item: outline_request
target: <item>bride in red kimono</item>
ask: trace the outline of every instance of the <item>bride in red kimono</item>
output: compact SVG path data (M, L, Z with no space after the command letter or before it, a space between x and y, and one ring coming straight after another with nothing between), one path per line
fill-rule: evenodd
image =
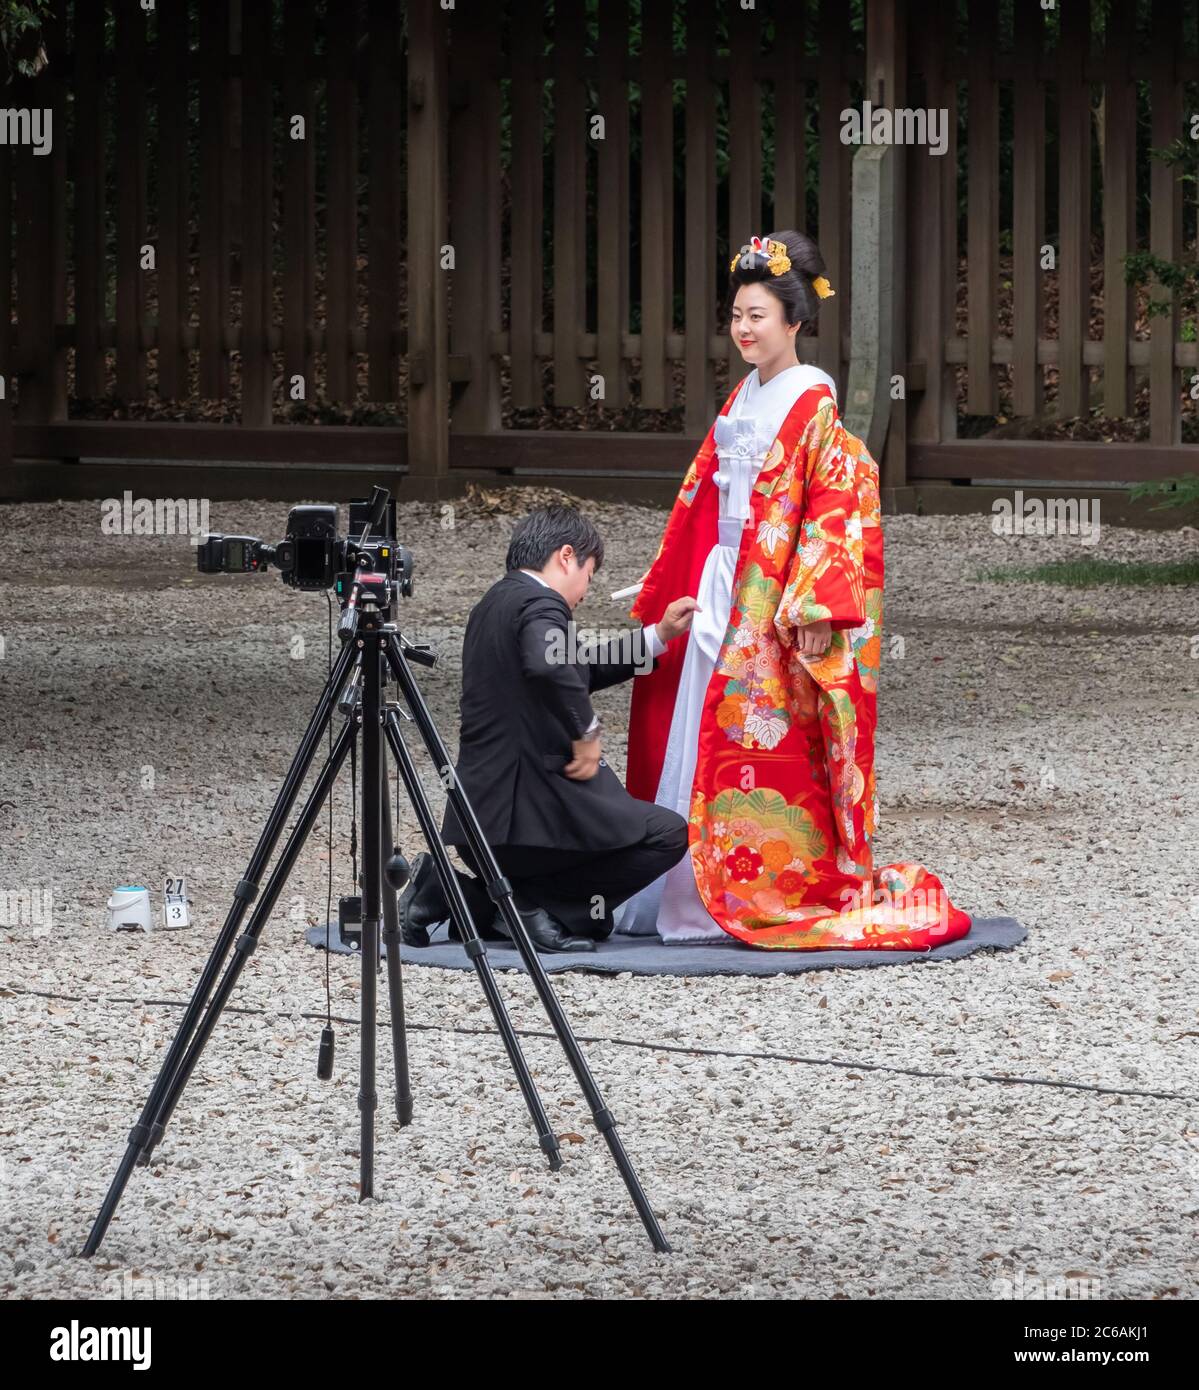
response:
M729 396L685 475L653 564L642 579L630 616L653 624L680 593L697 597L690 634L669 646L652 670L633 682L626 785L634 796L669 806L690 821L690 851L674 868L625 904L615 930L680 942L726 937L768 949L927 949L967 934L971 918L951 903L938 877L920 864L903 862L874 867L870 841L878 821L874 765L877 684L881 653L883 558L877 466L861 441L844 432L831 377L797 360L795 337L813 331L820 299L833 293L816 243L792 230L745 245L730 264L730 334L752 370Z

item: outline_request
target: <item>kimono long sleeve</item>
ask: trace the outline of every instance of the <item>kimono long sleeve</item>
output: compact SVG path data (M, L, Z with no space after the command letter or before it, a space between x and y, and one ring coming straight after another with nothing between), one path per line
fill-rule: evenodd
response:
M795 628L825 620L835 629L857 628L865 622L865 594L861 510L856 484L856 461L846 446L845 431L832 400L821 403L798 445L804 456L802 507L796 546L773 624L784 647L793 644Z

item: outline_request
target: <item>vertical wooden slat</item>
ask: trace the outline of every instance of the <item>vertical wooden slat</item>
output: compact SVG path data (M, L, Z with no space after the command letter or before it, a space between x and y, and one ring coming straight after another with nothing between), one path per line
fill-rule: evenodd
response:
M399 263L397 158L398 122L396 71L398 61L397 0L369 0L368 134L370 166L368 234L368 393L372 401L394 401L399 396L395 336L398 314L398 279ZM427 152L409 147L409 158L416 165Z
M819 85L820 135L819 198L819 245L836 296L823 300L820 311L816 362L842 386L844 381L842 339L849 322L850 288L848 271L850 247L849 222L851 150L842 143L839 113L848 106L848 88L843 69L848 39L849 10L841 0L820 0L819 26L821 62Z
M453 19L452 41L456 84L463 92L462 104L450 112L450 235L457 254L453 276L453 316L450 325L450 352L469 360L470 376L453 402L451 426L459 432L487 432L501 428L500 364L492 349L492 335L501 327L500 264L502 203L500 173L501 132L500 87L489 66L501 48L500 9L495 5L458 10Z
M326 167L327 171L325 289L326 394L330 400L352 406L356 395L356 378L350 331L358 323L357 286L358 211L357 188L358 154L357 123L357 90L354 72L354 57L359 31L359 0L344 0L340 6L329 5L326 41L328 58Z
M729 68L728 101L729 208L728 243L730 257L754 235L765 235L769 229L761 225L761 125L758 88L755 71L759 40L759 25L756 9L745 10L735 6L727 9L729 29ZM751 369L730 337L727 341L729 390L738 384Z
M12 149L7 145L0 146L0 383L3 389L0 393L0 469L6 469L12 464L12 373L13 359L11 347L13 305L13 280L12 239L13 217L12 192ZM11 496L12 492L6 478L0 478L0 495Z
M105 319L107 279L105 224L105 108L102 98L100 72L105 59L104 10L100 0L77 0L75 7L74 53L74 260L75 322L75 394L81 398L96 398L105 393L104 352L100 345L100 328Z
M157 366L159 395L166 399L189 397L188 354L183 342L183 330L188 320L187 291L189 276L188 245L189 210L188 187L189 156L188 143L188 17L186 4L176 3L159 9L158 78L158 177L159 231L157 247L158 326Z
M957 335L957 293L960 257L958 145L958 120L962 102L959 83L954 75L958 68L957 35L957 0L939 0L945 37L943 52L945 63L942 88L948 110L948 148L942 159L942 184L941 201L942 231L940 240L943 251L939 265L943 339ZM941 403L940 418L941 440L955 439L958 434L958 381L956 369L946 365L944 377L945 393Z
M1161 149L1169 146L1183 133L1181 91L1176 72L1176 58L1181 39L1180 14L1170 0L1154 0L1151 15L1153 40L1150 59L1151 147ZM1178 335L1179 312L1176 296L1155 280L1150 284L1150 298L1170 301L1170 313L1150 319L1150 443L1172 444L1180 441L1179 385L1175 361L1175 345ZM1155 256L1170 262L1180 260L1182 199L1177 167L1153 158L1150 171L1150 250Z
M628 400L626 364L622 347L628 322L629 171L629 102L625 68L629 45L628 0L599 0L598 83L599 109L605 118L605 139L597 145L597 321L598 369L604 380L604 404L611 409L621 408Z
M8 392L16 401L16 416L23 421L47 420L50 414L49 375L44 371L50 345L49 256L44 234L50 218L50 183L38 170L41 159L35 156L31 145L5 145L11 162L14 191L13 208L15 279L15 310L12 328L13 348ZM13 107L33 109L42 105L42 92L32 80L15 78L10 88Z
M137 0L116 0L115 52L117 69L116 117L120 143L116 165L117 182L116 285L117 395L126 400L142 400L146 393L146 364L142 349L142 327L145 314L145 288L140 256L147 237L145 218L145 110L141 72L146 59L146 17Z
M1090 40L1090 6L1087 0L1074 0L1062 8L1057 68L1059 93L1059 261L1058 265L1059 367L1057 415L1063 419L1087 414L1089 407L1089 369L1083 365L1083 344L1086 339L1090 305L1091 144L1089 91L1084 75Z
M704 438L710 426L714 408L714 377L711 350L714 298L716 183L715 158L715 89L709 61L714 48L713 10L708 0L686 0L686 143L685 154L686 262L684 295L685 309L685 368L686 394L683 432L690 438Z
M68 154L69 70L65 61L68 49L67 26L67 0L57 0L45 31L49 61L46 71L49 77L48 93L53 112L53 154L43 160L52 183L52 216L49 234L52 250L51 285L51 321L53 336L51 354L52 412L53 418L65 418L68 411L68 354L58 347L57 326L68 324Z
M240 349L241 363L241 424L263 427L272 423L273 372L269 339L273 302L273 179L272 175L273 113L271 80L272 60L272 6L248 3L242 6L242 249L241 272L242 296Z
M441 268L440 249L448 239L446 196L447 74L446 14L435 0L411 0L408 9L407 146L408 154L407 221L408 234L407 279L408 327L408 464L410 474L444 479L448 473L449 452L448 311L446 272Z
M909 436L914 440L934 442L955 436L956 409L953 373L945 358L945 339L952 334L957 255L956 222L956 151L957 95L953 72L955 29L954 0L934 0L926 21L913 34L914 55L924 76L923 106L946 113L946 148L938 155L926 146L912 150L912 195L909 201L909 303L912 359L924 363L924 389L909 405Z
M1044 34L1043 14L1039 0L1016 0L1014 17L1013 150L1013 359L1012 364L1013 412L1017 417L1039 414L1043 407L1044 374L1036 358L1044 323L1043 273L1041 267L1041 248L1044 244L1045 96L1039 72Z
M775 194L773 223L776 229L792 228L801 232L806 231L806 170L807 148L806 115L807 83L797 74L804 50L805 7L797 3L783 21L777 24L774 54L778 64L773 90L773 102L776 120L774 183ZM730 245L730 258L737 248Z
M15 224L17 280L16 355L14 370L20 376L17 418L26 422L48 421L56 415L54 324L54 257L53 234L55 204L49 154L36 155L32 145L18 145L12 154L15 188ZM50 83L42 78L14 80L9 89L12 106L18 109L43 109L52 105Z
M1104 62L1104 138L1103 161L1104 267L1104 411L1111 418L1130 414L1134 396L1127 344L1135 321L1133 289L1126 281L1124 257L1135 249L1135 194L1136 89L1130 72L1135 48L1135 0L1113 0L1107 19Z
M994 415L997 410L997 374L992 364L992 341L997 325L996 301L998 238L998 91L994 73L994 57L997 39L997 14L992 0L970 0L968 40L968 148L967 285L968 291L967 410L971 415Z
M643 408L662 409L673 403L673 388L666 352L666 336L673 328L674 267L673 262L673 130L672 99L673 43L671 5L642 6L642 46L640 67L642 160L640 173L641 207L640 307L641 313L640 354L640 403Z
M542 246L543 192L543 151L542 81L533 75L539 70L543 43L542 18L521 22L515 11L512 18L510 101L511 145L509 356L512 404L519 409L534 407L544 403L537 357L536 337L543 329Z
M284 9L283 210L284 238L283 288L283 338L284 401L291 401L293 377L302 377L304 398L310 399L315 392L310 333L313 323L313 251L315 140L313 91L307 68L314 46L315 30L313 0L291 0ZM302 118L304 138L293 138L293 121Z
M586 249L585 238L585 154L587 135L585 98L581 75L584 50L584 10L582 0L556 0L554 11L553 70L553 290L554 406L577 407L583 405L586 394L578 347L578 335L585 330Z
M200 25L200 116L199 297L200 390L202 397L224 399L229 393L229 361L223 337L229 297L229 234L225 184L228 90L229 0L205 0Z

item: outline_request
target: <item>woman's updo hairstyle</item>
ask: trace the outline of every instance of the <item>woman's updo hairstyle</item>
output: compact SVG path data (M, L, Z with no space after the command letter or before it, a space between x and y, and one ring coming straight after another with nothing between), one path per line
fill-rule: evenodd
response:
M737 291L742 285L760 282L781 301L787 326L800 322L799 336L809 336L815 333L821 297L813 282L825 276L825 262L814 240L803 233L789 229L773 232L761 239L763 250L738 251L732 265L725 312L730 318ZM771 268L772 257L766 247L769 241L781 242L791 263L788 269L777 275ZM826 294L831 292L825 279L822 284Z

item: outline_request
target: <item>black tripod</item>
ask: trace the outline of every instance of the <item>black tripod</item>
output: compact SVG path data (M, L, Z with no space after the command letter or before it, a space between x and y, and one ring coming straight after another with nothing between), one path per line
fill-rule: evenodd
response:
M489 895L498 906L655 1250L670 1249L567 1019L513 901L511 885L501 872L464 792L454 776L450 757L408 666L408 657L431 667L435 657L404 639L393 619L393 581L384 574L358 572L340 622L342 648L256 846L227 917L198 982L81 1253L88 1257L97 1251L135 1166L147 1164L288 878L360 728L362 740L361 818L363 829L360 1089L360 1200L373 1195L376 1088L375 1038L380 929L386 960L396 1080L396 1114L402 1126L412 1118L400 961L397 892L408 878L408 866L393 845L384 739L385 735L436 868L465 949L478 976L551 1169L561 1168L560 1152L465 899L401 731L399 705L384 703L382 684L390 671L435 766L444 780L477 862L485 868ZM336 707L348 715L259 898L259 884ZM330 1075L331 1053L322 1041L321 1076ZM244 913L257 900L246 929L238 935Z

